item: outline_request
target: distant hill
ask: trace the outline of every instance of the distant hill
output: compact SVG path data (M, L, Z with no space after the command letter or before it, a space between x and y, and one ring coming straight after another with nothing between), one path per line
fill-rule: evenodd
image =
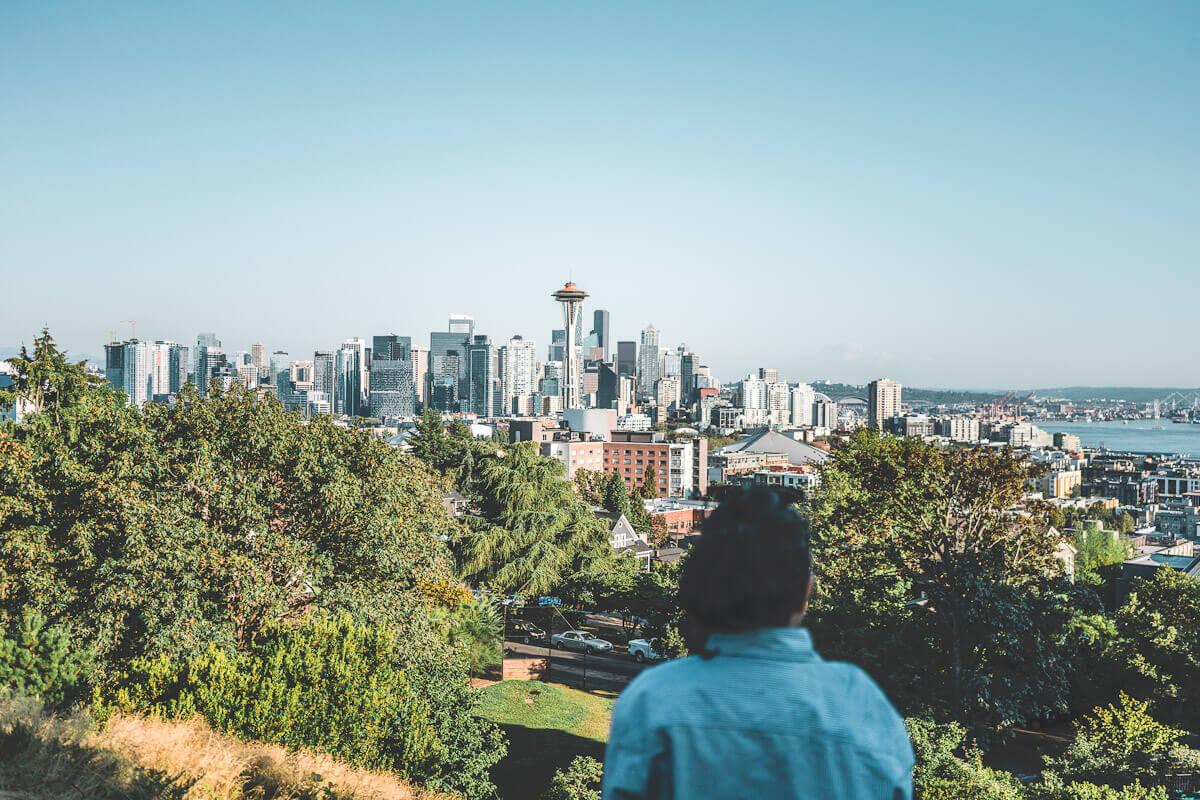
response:
M936 405L940 404L973 403L985 402L996 397L996 393L940 389L926 389L904 386L902 390L905 403L912 403ZM867 387L846 384L822 383L812 385L815 390L825 394L835 401L851 397L866 400L868 395Z
M1173 393L1192 394L1200 392L1198 388L1158 387L1099 387L1076 386L1036 389L1036 396L1043 398L1061 398L1074 401L1099 400L1103 399L1127 402L1148 403L1156 399L1164 399Z

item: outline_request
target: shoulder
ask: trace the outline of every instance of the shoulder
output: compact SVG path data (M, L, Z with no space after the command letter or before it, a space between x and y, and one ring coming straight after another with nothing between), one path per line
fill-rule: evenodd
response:
M644 669L621 693L614 708L614 721L617 716L638 716L644 723L652 709L661 708L663 698L681 692L693 683L700 658L696 655L675 659Z

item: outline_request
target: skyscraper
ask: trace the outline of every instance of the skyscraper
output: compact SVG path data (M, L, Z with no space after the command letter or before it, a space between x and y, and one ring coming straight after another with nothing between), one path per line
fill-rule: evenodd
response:
M618 376L628 376L632 377L636 376L637 370L637 343L634 341L618 341L617 346L616 369Z
M435 380L441 381L450 380L456 402L467 397L468 391L466 385L468 370L467 346L470 342L470 334L450 331L436 332L430 334L430 368ZM452 359L457 371L452 374L447 368ZM438 410L457 411L457 407ZM446 397L444 389L441 395L443 403Z
M124 343L124 368L122 386L128 397L130 405L141 406L150 398L151 383L149 350L146 343L135 339Z
M377 335L372 338L372 359L397 360L410 360L412 347L411 336L387 335Z
M215 370L220 365L226 363L221 348L221 342L216 338L215 333L198 333L195 355L194 382L201 397L206 395Z
M332 412L332 405L335 389L336 372L335 367L335 355L333 351L314 351L313 366L312 391L325 396L325 401L330 403Z
M770 383L775 383L779 381L779 372L777 368L760 367L758 377L765 382Z
M813 424L813 406L815 398L815 393L811 386L802 383L791 389L791 424L807 426Z
M592 333L596 335L596 345L603 350L603 360L607 360L609 356L610 341L609 324L609 311L598 309L593 311L593 329Z
M266 348L262 342L257 342L252 345L252 365L261 370L267 366Z
M868 383L868 424L877 430L883 430L890 419L901 412L901 384L895 381L881 378Z
M660 332L651 324L642 330L637 377L638 381L638 394L643 399L654 399L657 381L661 378Z
M494 381L493 363L494 359L493 346L489 337L485 335L475 335L472 342L467 347L468 372L467 393L463 405L463 410L484 417L489 417L493 414L494 397L493 393Z
M531 340L527 340L515 334L501 349L500 356L501 403L504 415L514 413L514 399L528 397L537 393L537 371L536 344Z
M356 416L362 415L366 405L366 397L368 382L366 363L366 342L354 336L344 342L337 355L336 369L337 379L334 396L334 413Z
M176 396L188 382L189 362L189 348L185 345L169 342L169 375L168 392Z
M551 333L551 341L548 352L548 361L564 362L566 349L566 334L565 330L559 329L553 329Z
M415 389L413 381L414 374L411 359L395 359L376 356L373 348L370 378L369 415L384 420L413 416L415 412Z
M449 333L467 334L468 339L473 336L475 324L474 318L468 315L456 314L452 314L449 319L448 328Z
M276 389L276 395L281 402L289 402L291 398L291 364L289 355L286 351L278 350L271 355L270 362L270 375L271 383Z
M686 408L690 408L696 403L696 372L698 365L698 358L694 353L685 350L681 357L680 382L680 404Z
M581 382L579 352L581 337L579 325L579 314L583 301L588 295L571 281L552 295L562 306L567 345L564 363L562 388L563 406L564 410L578 408L582 406L580 395Z
M411 361L413 369L413 383L417 402L423 409L428 405L428 387L430 367L430 350L426 347L413 345L411 349Z

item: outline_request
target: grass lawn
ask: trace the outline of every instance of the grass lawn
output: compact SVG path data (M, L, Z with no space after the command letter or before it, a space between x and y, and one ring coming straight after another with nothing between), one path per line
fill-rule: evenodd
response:
M611 695L585 692L557 685L531 681L509 680L483 689L482 716L502 726L509 740L509 753L492 773L503 800L536 800L547 787L554 771L567 765L576 755L589 755L602 760L614 699Z

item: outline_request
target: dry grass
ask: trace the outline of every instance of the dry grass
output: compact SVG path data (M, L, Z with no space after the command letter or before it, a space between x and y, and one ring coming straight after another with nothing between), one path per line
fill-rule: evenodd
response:
M306 752L288 753L278 746L242 741L213 731L199 719L182 722L130 716L115 717L98 729L85 715L66 719L45 714L36 703L25 700L0 700L0 800L48 800L52 798L157 800L431 800L440 797L405 784L395 776L356 769L322 754Z

